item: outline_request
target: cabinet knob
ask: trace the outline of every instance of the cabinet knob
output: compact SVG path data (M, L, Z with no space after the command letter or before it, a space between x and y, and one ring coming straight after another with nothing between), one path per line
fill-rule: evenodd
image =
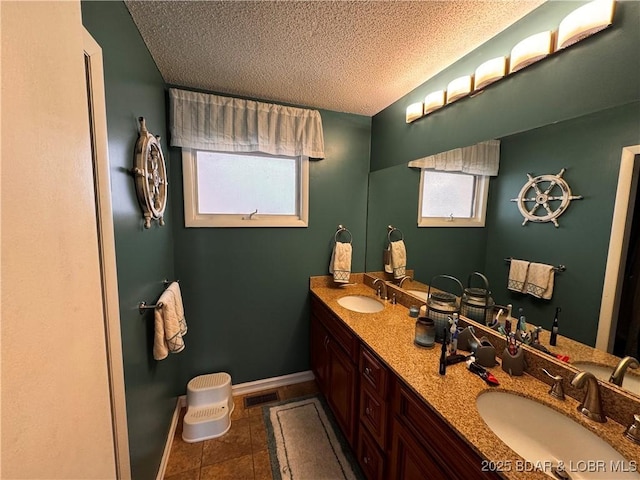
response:
M369 367L365 367L364 369L364 373L367 375L370 375L371 373L371 371Z
M365 456L363 460L365 464L368 464L369 462L370 461L368 456Z
M365 410L366 415L369 416L370 416L371 412L370 408L368 407L366 407Z

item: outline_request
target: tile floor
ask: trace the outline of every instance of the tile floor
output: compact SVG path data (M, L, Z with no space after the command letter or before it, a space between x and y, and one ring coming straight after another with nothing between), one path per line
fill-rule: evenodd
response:
M262 407L268 404L263 404L244 409L244 396L234 396L234 410L231 416L231 428L226 434L218 438L195 443L187 443L182 440L182 420L179 421L173 441L164 480L272 480L265 425L262 416ZM280 401L316 393L318 392L315 380L277 388ZM264 390L250 395L268 393L275 390ZM181 417L186 413L184 408Z

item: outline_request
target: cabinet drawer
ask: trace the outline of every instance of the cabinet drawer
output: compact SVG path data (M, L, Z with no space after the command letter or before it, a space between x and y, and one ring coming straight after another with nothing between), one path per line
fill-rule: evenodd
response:
M369 350L364 347L362 347L360 355L359 367L361 378L364 384L368 385L382 400L386 400L387 396L388 374L387 370L383 365Z
M367 388L360 388L360 418L361 422L369 431L375 441L376 441L380 448L385 449L386 445L387 415L387 403L381 400Z
M312 312L324 325L330 334L346 353L353 363L357 363L358 347L358 340L349 328L345 325L343 321L337 318L322 302L312 295L311 300Z
M364 428L360 428L358 436L357 457L359 463L365 475L368 480L385 480L385 463L384 456L379 449L375 442Z

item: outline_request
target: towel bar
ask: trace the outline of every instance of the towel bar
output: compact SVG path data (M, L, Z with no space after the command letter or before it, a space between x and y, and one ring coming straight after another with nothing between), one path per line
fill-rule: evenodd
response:
M553 270L557 272L563 272L566 270L566 266L564 265L553 266ZM507 263L511 263L512 258L506 258L503 260Z
M142 314L140 315L144 314L145 310L160 308L163 306L162 302L153 305L149 305L144 301L143 301L138 304L139 313ZM163 281L163 286L164 284L165 289L173 282L165 278ZM181 281L179 280L175 280L175 282L179 283Z
M141 315L144 314L145 310L160 308L164 305L163 304L162 302L152 305L147 305L145 301L141 302L140 302L138 306L139 312Z

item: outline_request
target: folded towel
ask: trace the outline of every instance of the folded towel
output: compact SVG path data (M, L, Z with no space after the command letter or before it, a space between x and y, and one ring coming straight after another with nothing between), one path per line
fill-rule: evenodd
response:
M404 242L401 240L390 242L391 264L393 271L394 279L400 279L406 276L406 250Z
M535 297L545 299L551 299L553 293L554 281L554 267L550 265L535 263L531 263L529 267L525 287L525 292Z
M350 279L351 266L352 250L351 243L335 242L334 249L333 249L329 267L329 273L333 275L334 279L334 282L341 283L348 283Z
M155 360L161 360L167 357L169 353L178 353L185 348L183 337L187 332L187 328L180 288L178 282L173 282L169 286L161 295L158 301L158 306L154 311L154 318L155 328L153 354Z
M512 259L511 262L508 280L508 289L513 291L520 292L524 292L527 275L530 263L522 260Z

